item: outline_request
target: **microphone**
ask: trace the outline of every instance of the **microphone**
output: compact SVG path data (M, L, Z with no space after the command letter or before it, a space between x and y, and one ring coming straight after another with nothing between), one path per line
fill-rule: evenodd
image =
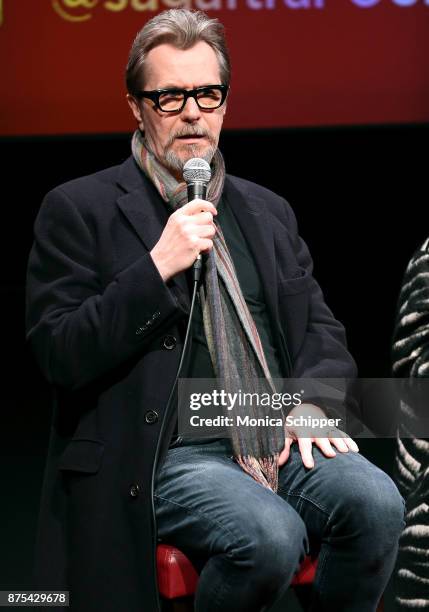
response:
M207 190L207 186L211 178L211 168L207 161L201 158L192 158L185 163L183 169L183 178L187 185L188 202L197 198L202 199L206 199Z
M186 162L183 168L183 177L187 187L188 202L198 198L205 200L207 193L207 186L211 177L211 171L209 163L201 158L192 158ZM194 274L194 281L198 282L201 274L202 264L202 258L200 253L193 264Z

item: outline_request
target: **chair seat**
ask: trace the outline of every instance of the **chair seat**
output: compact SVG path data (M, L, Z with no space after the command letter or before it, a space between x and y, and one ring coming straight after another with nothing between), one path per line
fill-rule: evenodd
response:
M198 574L190 561L181 551L174 547L166 544L159 544L157 548L158 585L161 596L167 599L173 599L193 595L195 592L198 580ZM300 585L309 584L314 580L317 564L317 559L313 559L306 557L300 567L291 584L295 586Z

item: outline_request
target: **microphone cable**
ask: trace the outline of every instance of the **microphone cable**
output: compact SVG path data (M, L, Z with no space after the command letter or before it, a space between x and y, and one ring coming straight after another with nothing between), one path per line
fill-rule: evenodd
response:
M182 351L174 382L172 386L165 410L160 430L152 468L151 486L150 490L151 498L151 516L153 531L152 549L153 553L152 557L154 566L153 569L157 585L158 585L157 574L157 547L158 543L154 499L154 485L160 454L161 445L170 419L170 414L174 406L174 398L176 394L178 383L183 365L185 356L189 345L190 331L192 327L192 321L195 305L198 286L202 268L202 258L200 255L193 264L193 287L190 310L188 320ZM158 612L161 612L161 604L157 587L157 596ZM176 440L181 441L181 435Z

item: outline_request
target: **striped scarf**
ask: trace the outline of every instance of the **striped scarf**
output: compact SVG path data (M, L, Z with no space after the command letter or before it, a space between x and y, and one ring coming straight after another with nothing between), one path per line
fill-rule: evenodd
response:
M247 393L273 393L275 390L257 328L243 296L232 260L220 226L216 224L216 233L213 239L213 246L206 259L206 270L199 291L205 334L216 378L227 392L237 392L240 388ZM283 427L273 427L263 426L255 428L248 426L238 427L234 417L228 430L231 440L235 459L242 469L262 485L276 492L278 487L278 466L279 452L284 448L285 436ZM155 186L172 212L187 203L187 188L184 182L179 183L148 149L140 131L136 129L132 141L133 155L138 165ZM225 176L225 168L222 155L217 148L212 161L212 176L208 185L207 200L217 207L223 191ZM235 416L262 417L260 409L252 403L247 406L237 406L238 401L234 407Z
M429 610L429 440L419 437L419 425L427 415L427 405L416 404L411 400L406 402L401 401L401 421L398 433L394 476L400 490L406 501L406 525L399 542L399 549L395 573L395 598L398 610ZM429 377L429 238L414 254L406 269L400 293L392 354L394 375L398 377Z

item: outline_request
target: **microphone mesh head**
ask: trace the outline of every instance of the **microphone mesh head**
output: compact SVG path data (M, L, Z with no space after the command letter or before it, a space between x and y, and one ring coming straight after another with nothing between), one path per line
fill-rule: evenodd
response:
M211 175L211 171L210 166L207 161L201 158L192 158L185 163L183 170L183 178L187 184L195 182L201 182L206 184L210 181Z

